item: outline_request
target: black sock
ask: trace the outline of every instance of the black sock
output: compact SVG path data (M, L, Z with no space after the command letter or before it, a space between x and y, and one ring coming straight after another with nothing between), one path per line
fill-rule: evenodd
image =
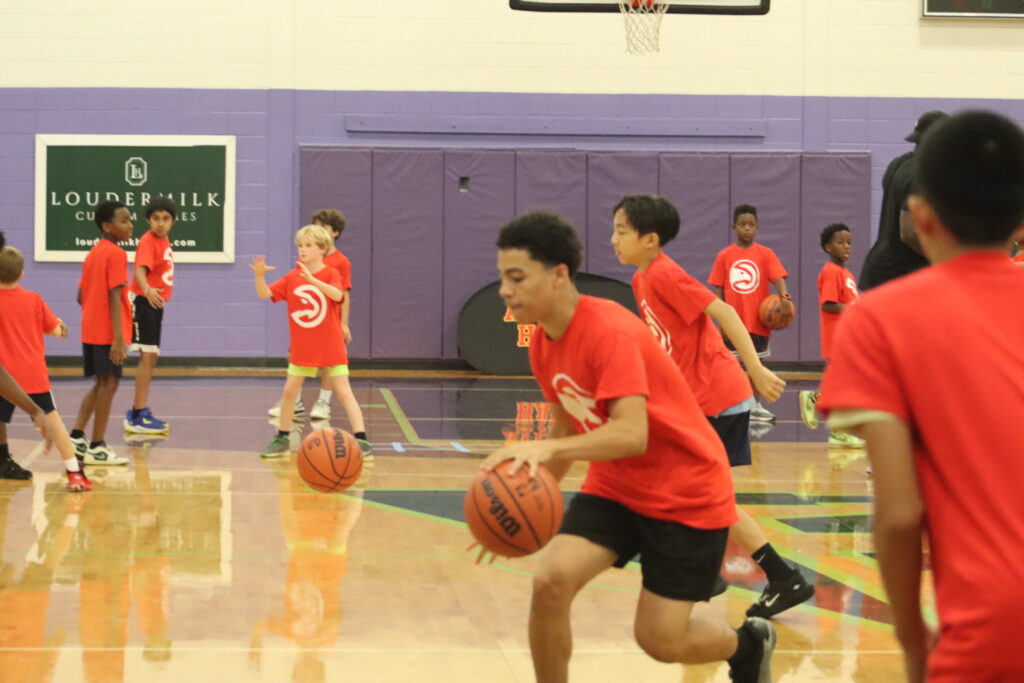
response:
M7 442L0 444L0 457L6 458L10 457L9 447Z
M741 625L736 631L738 644L735 653L728 660L729 665L734 668L747 662L756 652L757 644L753 638L746 632L745 628Z
M356 432L354 435L357 440L367 440L366 434L365 430L360 432Z
M751 555L754 560L760 566L767 576L770 582L785 580L792 575L793 569L774 549L770 543L766 543Z
M289 436L289 431L283 430L278 430L277 435L280 436L285 436L285 437Z
M101 446L106 446L105 441L101 440L100 441L96 441L90 442L89 448L94 449Z
M84 438L85 434L83 430L73 429L70 434L71 439L79 439Z

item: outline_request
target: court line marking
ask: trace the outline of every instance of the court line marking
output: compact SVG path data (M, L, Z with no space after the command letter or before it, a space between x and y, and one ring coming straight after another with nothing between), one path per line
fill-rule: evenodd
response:
M45 442L40 442L21 463L21 466L26 469L41 455L45 447Z

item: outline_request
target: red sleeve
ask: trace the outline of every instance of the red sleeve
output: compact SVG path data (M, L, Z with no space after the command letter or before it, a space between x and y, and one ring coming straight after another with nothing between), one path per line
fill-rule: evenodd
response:
M116 252L112 252L107 261L106 266L106 287L107 291L111 290L118 286L128 284L127 274L128 268L127 254L124 250L118 247Z
M286 298L289 290L289 279L287 275L276 281L269 286L272 295L271 300L274 302L280 301Z
M832 357L823 377L821 395L816 407L826 416L832 411L840 409L860 409L886 411L909 422L909 410L894 347L886 333L884 324L872 311L861 306L853 306L840 316L832 346Z
M156 241L150 237L151 233L147 233L140 241L139 247L136 251L135 266L144 266L150 270L156 265L163 261L162 255L158 255L156 247Z
M709 284L718 287L724 287L726 281L724 250L717 255L708 279Z
M717 297L708 289L687 273L676 273L671 277L660 277L653 283L653 288L662 300L666 302L685 323L692 324Z
M57 317L48 306L42 297L36 294L39 318L42 324L42 332L47 333L55 329L59 322Z
M634 337L624 332L609 332L602 334L591 349L589 357L598 378L595 399L599 401L606 401L636 395L649 396L646 368L638 342Z
M534 341L529 348L528 353L531 369L538 385L546 401L553 403L559 403L558 397L551 384L550 379L547 375L544 367L543 356L543 350L541 346L537 341L537 336L534 336Z
M351 273L351 264L349 259L343 254L341 254L341 267L338 272L341 274L342 283L342 287L347 290L352 290Z
M823 275L819 288L819 307L827 302L832 302L839 303L842 290L845 288L844 274L843 273L830 268Z
M781 263L776 253L772 249L767 249L768 257L767 271L770 282L774 282L781 278L787 277L788 273Z

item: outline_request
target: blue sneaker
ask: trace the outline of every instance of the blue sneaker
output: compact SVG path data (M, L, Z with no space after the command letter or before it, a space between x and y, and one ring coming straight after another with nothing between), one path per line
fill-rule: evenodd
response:
M148 434L163 433L168 431L168 424L154 417L148 407L139 411L138 415L133 420L131 408L126 413L124 424L124 431L129 433Z

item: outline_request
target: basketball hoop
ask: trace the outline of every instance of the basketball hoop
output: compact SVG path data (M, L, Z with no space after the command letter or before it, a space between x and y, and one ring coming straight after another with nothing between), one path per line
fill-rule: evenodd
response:
M618 4L625 23L626 39L626 52L633 54L642 55L659 51L659 36L660 24L670 4L659 0L618 0Z

